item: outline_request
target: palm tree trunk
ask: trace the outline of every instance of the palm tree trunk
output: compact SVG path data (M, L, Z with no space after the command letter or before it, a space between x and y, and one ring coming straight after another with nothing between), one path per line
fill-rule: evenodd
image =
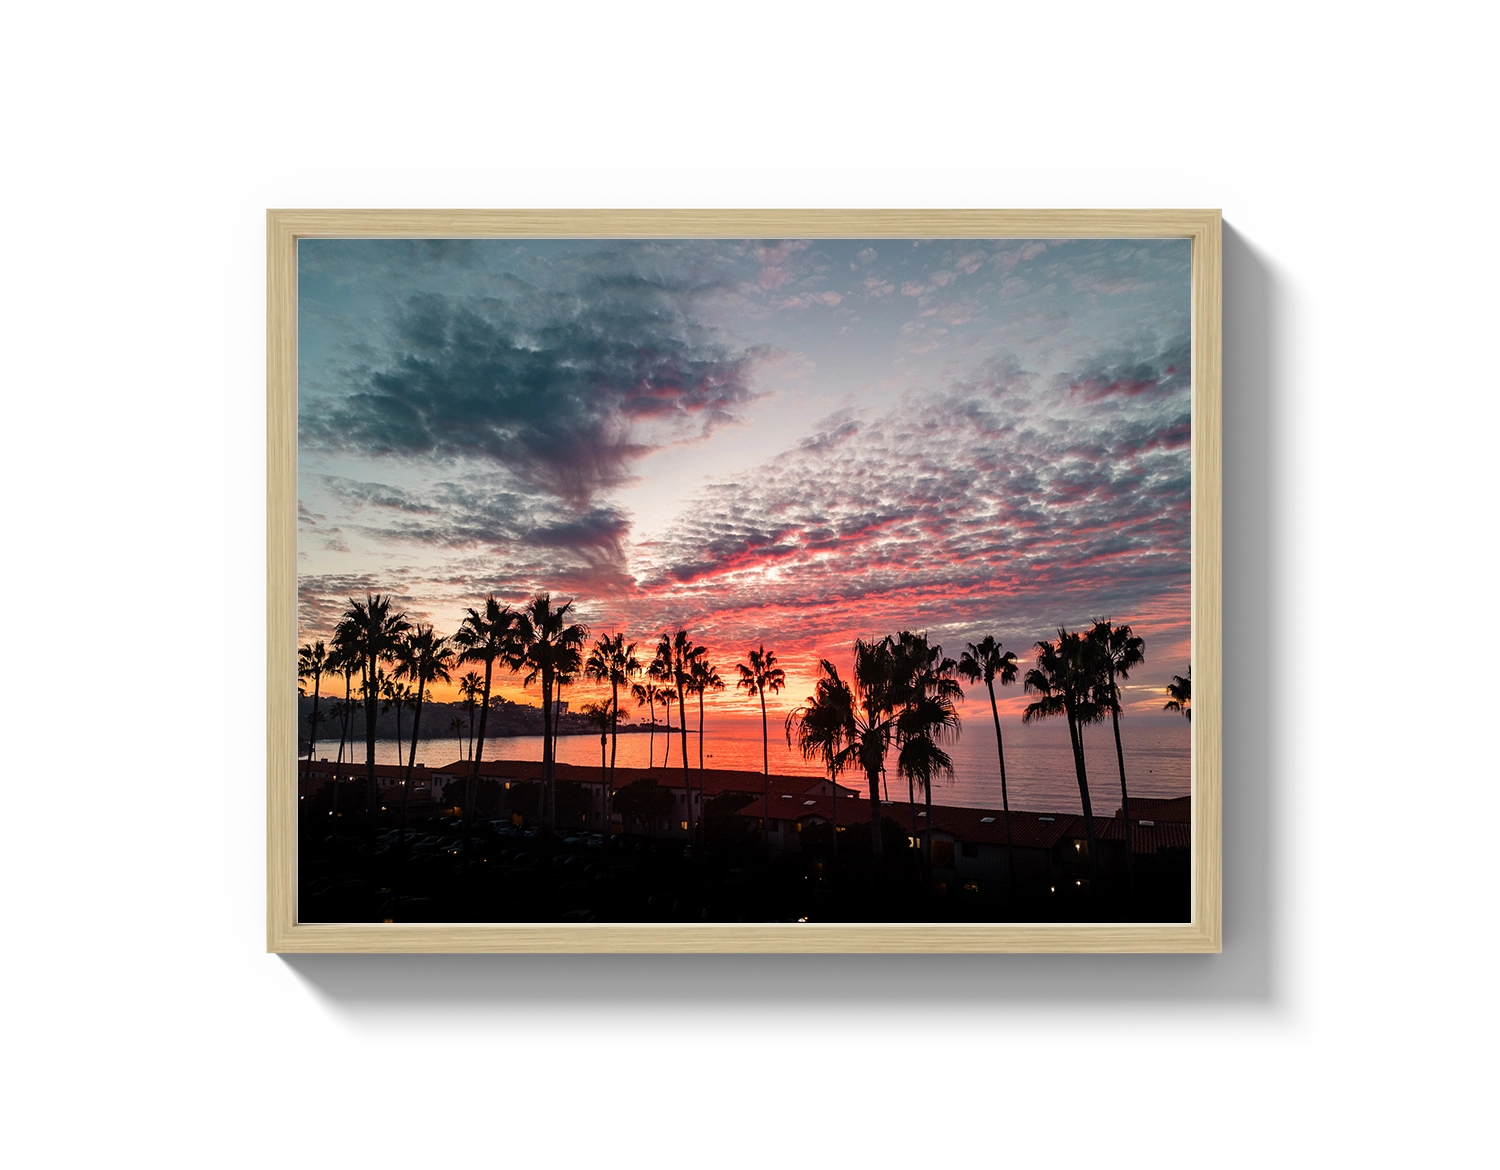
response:
M914 842L920 840L920 835L918 831L913 777L908 776L909 796L909 813L911 825L911 836Z
M549 799L552 775L551 758L551 750L552 678L550 669L544 669L542 675L542 699L544 723L543 762L543 775L540 814L544 827L551 829L550 815L551 803Z
M365 711L366 720L367 820L372 831L373 821L378 808L378 790L375 759L379 695L375 684L376 664L373 655L366 658Z
M400 828L400 834L398 840L398 859L404 860L409 801L414 763L418 740L422 707L423 703L425 677L418 671L418 689L414 709L413 734L404 778Z
M314 703L310 717L309 754L309 772L311 775L311 764L316 758L316 747L317 731L319 720L319 694L321 673L319 672L314 674L315 689L314 694Z
M764 696L764 686L759 688L759 695L762 708L763 726L763 746L764 802L766 814L764 835L767 859L768 863L771 857L770 844L770 808L769 799L770 795L768 755L768 728L766 708Z
M1099 883L1099 869L1097 848L1086 771L1086 764L1082 739L1082 728L1076 721L1073 712L1069 708L1067 715L1073 746L1076 770L1086 828L1086 834L1090 856L1090 867L1093 890L1097 896Z
M927 883L929 895L931 891L933 869L932 852L932 824L933 816L932 807L931 778L929 777L924 783L926 822L925 826L924 857L924 863L927 874Z
M483 702L480 712L478 735L472 760L463 813L465 830L465 862L468 857L472 823L477 799L477 788L486 732L493 660L486 660Z
M1008 899L1014 899L1014 872L1011 816L1008 804L1008 793L1006 772L1003 749L1003 740L997 705L992 680L988 680L987 685L992 707L992 714L996 731L1002 789L1002 804L1004 813L1006 830L1007 884L1006 894Z
M648 713L650 720L650 729L648 733L648 770L654 767L654 732L655 728L654 709L654 697L648 697Z
M866 769L871 811L872 849L873 865L877 882L882 862L882 838L880 824L880 769L867 764Z
M341 733L334 778L334 790L331 811L331 818L336 826L339 788L341 777L343 755L346 741L352 726L352 671L345 674L346 684L345 704L341 722Z
M838 808L837 801L839 797L837 778L837 773L831 769L830 778L832 787L831 822L833 830L832 845L833 861L836 867L838 859Z
M618 738L618 709L619 703L618 682L612 678L611 733L609 775L604 787L604 823L603 832L606 838L606 848L608 845L608 837L612 823L612 803L615 775Z
M690 766L687 754L687 738L685 696L683 685L680 681L677 686L680 717L681 748L689 842L695 838L695 820L693 808Z
M699 703L699 727L698 731L699 763L699 783L698 787L700 795L706 791L704 771L704 690L700 689L698 693Z
M1122 802L1121 812L1123 819L1126 875L1128 896L1133 899L1134 895L1133 852L1132 823L1130 813L1125 769L1118 717L1118 694L1115 688L1115 675L1111 665L1108 678L1111 693L1116 699L1111 709L1111 713L1120 779Z

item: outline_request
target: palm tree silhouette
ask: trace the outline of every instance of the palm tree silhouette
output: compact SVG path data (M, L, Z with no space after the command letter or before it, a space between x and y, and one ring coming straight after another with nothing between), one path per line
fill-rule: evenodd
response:
M930 886L932 863L933 779L953 776L952 760L942 745L956 738L961 728L955 702L962 697L962 688L954 677L958 666L952 659L942 658L941 647L929 644L928 635L902 631L892 645L898 691L899 710L896 715L897 773L923 786L925 804L923 860Z
M1002 792L1002 804L1006 827L1007 897L1014 896L1014 875L1012 825L1008 801L1008 788L1002 734L994 687L997 678L1002 686L1013 684L1018 676L1018 660L1013 652L1003 650L1002 645L992 635L986 635L979 643L968 643L958 662L958 672L971 683L983 680L988 690L997 741Z
M420 722L427 684L433 682L450 682L455 653L448 638L436 635L432 626L419 624L402 639L396 651L396 676L412 678L417 683L413 703L413 729L410 754L407 760L404 778L401 816L400 847L404 854L410 790L420 732Z
M552 756L554 774L557 751L557 740L561 732L561 721L566 705L562 698L564 687L575 683L583 670L582 644L586 635L586 627L579 626L580 635L576 643L563 646L557 656L554 669L554 711L552 723ZM555 777L551 786L552 816L555 823L556 814L556 786Z
M472 762L474 749L474 712L485 690L484 679L478 672L469 671L462 676L459 683L459 691L467 717L468 733L464 760ZM455 635L454 642L455 647L461 646Z
M1166 689L1169 696L1168 700L1163 706L1163 710L1180 712L1186 719L1191 720L1191 666L1186 676L1173 676L1171 682Z
M631 693L636 702L637 707L647 706L649 711L650 727L648 734L648 769L654 766L654 731L655 727L654 710L656 699L656 688L652 683L632 683Z
M521 626L525 665L528 669L522 685L539 682L541 686L544 727L543 760L543 782L547 827L551 829L555 805L555 783L553 721L554 686L560 672L576 671L581 663L581 647L587 635L587 627L581 624L569 624L572 608L571 600L555 607L548 593L537 593L521 613Z
M674 689L668 686L659 685L654 687L656 701L662 705L664 709L665 732L664 743L664 756L662 766L664 770L669 766L670 750L672 743L671 705L676 701L676 694Z
M689 687L691 692L697 695L699 710L698 747L699 761L699 782L700 792L704 789L704 698L708 691L724 691L725 685L716 668L707 662L705 655L700 655L692 663Z
M757 649L751 650L747 656L747 662L736 664L739 677L737 689L745 691L750 697L759 699L762 713L763 731L763 750L764 800L769 814L769 795L768 728L765 694L768 690L777 694L785 685L785 673L778 665L774 652L767 650L762 643ZM770 856L769 823L763 835L768 860Z
M601 754L601 815L607 817L607 798L603 790L607 785L608 770L607 757L611 710L610 703L591 702L582 707L582 713L599 729ZM608 819L604 823L604 831L608 833Z
M877 642L855 641L853 686L843 681L834 665L825 659L819 661L823 676L816 694L799 710L794 737L800 742L804 732L810 735L815 753L836 739L844 745L833 754L833 766L841 769L856 762L865 772L869 793L874 875L878 882L883 859L880 784L886 750L895 733L895 719L901 692L896 673L894 640L888 637Z
M603 816L604 832L608 833L612 818L611 810L614 788L618 738L619 696L621 686L630 686L642 668L636 654L636 643L626 643L623 631L599 639L590 654L585 670L590 677L609 683L611 688L610 711L610 732L611 742L608 769L603 785ZM640 691L637 685L633 690Z
M378 788L375 769L375 749L378 713L380 664L389 661L399 639L410 627L403 613L391 613L392 599L389 595L368 594L364 603L352 599L340 623L336 637L352 646L360 657L365 716L368 827L373 832L373 818L378 809Z
M1028 724L1042 719L1063 715L1067 720L1085 821L1093 889L1098 889L1098 861L1083 742L1083 728L1103 718L1103 709L1096 696L1103 674L1097 646L1082 636L1059 628L1057 642L1038 642L1036 664L1024 677L1024 690L1039 697L1023 711L1023 723Z
M787 714L784 725L788 746L795 746L805 759L820 759L829 772L832 788L833 857L836 864L838 857L838 772L853 762L845 754L853 728L853 698L848 686L825 660L820 664L821 676L815 684L815 693Z
M1087 637L1097 648L1099 663L1103 668L1104 677L1098 693L1101 705L1109 711L1112 721L1122 795L1121 814L1123 818L1127 887L1134 894L1132 825L1119 721L1121 706L1119 682L1128 678L1130 670L1144 662L1144 639L1134 634L1129 624L1116 626L1108 619L1096 619Z
M465 860L469 854L479 775L485 742L494 664L498 661L514 670L523 654L524 617L490 595L479 609L469 608L459 628L452 637L452 642L459 652L457 662L484 665L482 692L480 697L478 738L474 745L463 811L465 831Z
M380 688L383 700L382 711L395 709L397 726L396 736L398 768L402 763L404 741L401 726L401 712L411 707L416 694L405 684L397 682L393 673L390 677L381 677ZM400 641L393 651L393 661L399 661Z
M690 769L687 753L686 694L691 684L693 664L703 655L704 649L694 644L685 630L679 628L673 636L663 632L658 642L654 666L659 668L660 674L674 690L679 712L680 739L684 784L687 828L689 840L695 839L696 827Z
M336 822L345 743L350 741L353 716L356 706L352 696L352 677L359 669L359 656L356 648L350 643L335 636L325 667L329 671L343 675L345 686L344 697L335 714L340 720L340 741L336 760L333 797L330 815ZM352 741L350 751L352 760Z
M309 720L309 776L311 773L311 763L316 757L317 727L321 720L319 709L320 691L320 680L327 667L328 654L323 641L319 640L299 648L298 679L311 678L313 683L313 705Z

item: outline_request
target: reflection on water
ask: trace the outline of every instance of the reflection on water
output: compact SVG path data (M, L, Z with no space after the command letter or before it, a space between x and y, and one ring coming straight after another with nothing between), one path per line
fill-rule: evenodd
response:
M1065 722L1054 721L1036 726L1004 726L1007 780L1012 808L1044 811L1080 811L1080 801ZM1121 726L1128 785L1132 796L1175 797L1190 793L1189 724L1176 716L1124 718ZM956 776L933 785L935 802L974 807L1000 807L999 768L993 729L989 721L969 717L958 741L948 746ZM760 721L722 718L708 722L703 741L704 765L710 768L760 770L763 762ZM1085 731L1085 750L1091 797L1096 815L1110 815L1119 805L1119 778L1112 730L1107 722ZM669 750L668 766L681 769L681 732L674 730L669 747L664 731L654 734L634 732L618 736L617 764L630 767L660 766ZM788 748L778 721L772 720L768 762L773 773L819 775L822 767ZM541 736L489 738L483 751L486 759L541 759ZM560 736L557 759L562 763L598 766L601 757L598 735ZM463 747L451 737L423 741L418 750L418 762L441 767L463 758ZM376 762L397 763L397 746L394 740L377 741ZM893 754L887 781L892 798L906 799L906 783L895 776ZM688 760L696 768L699 756L697 732L689 730ZM332 759L337 751L337 740L320 740L318 756ZM840 782L864 790L863 774L844 772ZM355 745L356 759L363 760L364 743Z

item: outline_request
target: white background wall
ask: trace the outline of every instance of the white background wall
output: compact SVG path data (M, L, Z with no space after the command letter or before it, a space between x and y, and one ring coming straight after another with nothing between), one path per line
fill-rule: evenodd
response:
M5 18L3 315L6 749L4 1113L13 1165L359 1165L619 1163L952 1165L1054 1160L1065 1147L1112 1165L1438 1164L1472 1145L1494 1104L1495 488L1493 17L1478 5L816 5L571 6L554 20L488 5L24 6ZM268 206L742 206L1223 206L1226 218L1226 930L1222 957L760 958L277 958L263 954L263 210ZM163 798L162 775L194 768L190 808ZM1407 878L1378 869L1395 840L1418 865ZM92 726L77 726L76 704L112 695Z

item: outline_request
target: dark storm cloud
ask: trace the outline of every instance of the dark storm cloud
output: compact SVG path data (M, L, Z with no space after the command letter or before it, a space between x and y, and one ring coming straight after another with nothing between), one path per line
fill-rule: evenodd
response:
M503 467L525 485L583 508L596 492L628 481L631 461L659 446L709 435L753 399L748 377L760 351L735 348L695 320L689 309L695 288L679 282L625 273L591 277L573 290L535 288L514 277L495 282L500 295L460 297L429 293L411 297L394 316L384 339L390 357L351 377L356 389L340 399L310 402L301 421L303 442L379 455L473 459Z

